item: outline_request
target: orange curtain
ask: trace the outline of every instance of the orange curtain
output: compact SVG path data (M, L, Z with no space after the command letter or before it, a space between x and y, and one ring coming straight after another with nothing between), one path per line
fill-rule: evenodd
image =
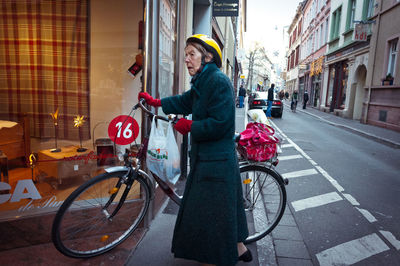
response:
M74 128L73 119L78 115L84 115L87 120L81 129L83 139L90 139L88 65L88 0L2 0L0 6L1 10L0 25L0 119L16 121L21 114L28 114L31 126L31 135L35 137L46 138L55 136L53 120L50 114L59 109L58 122L59 129L58 136L62 139L79 139L78 128Z

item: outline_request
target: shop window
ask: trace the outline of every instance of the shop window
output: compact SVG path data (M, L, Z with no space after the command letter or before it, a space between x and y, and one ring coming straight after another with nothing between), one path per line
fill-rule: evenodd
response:
M326 106L330 106L332 102L333 98L333 91L334 87L335 79L336 70L334 66L330 66L329 72L328 89L327 93Z
M176 36L176 1L169 1L163 0L160 2L163 7L163 11L159 11L165 14L160 17L159 32L160 30L159 44L158 81L159 97L161 98L173 95L174 93L174 74L176 61L175 58Z
M344 109L345 107L346 96L347 88L348 75L349 73L348 65L347 63L343 63L343 70L342 68L343 74L342 72L343 77L341 81L341 85L340 92L338 99L339 103L338 105L340 109Z
M0 26L0 37L1 41L0 54L4 75L0 75L0 120L18 121L23 113L27 114L30 122L30 135L39 138L52 138L57 135L59 139L77 140L81 137L86 140L90 138L90 123L83 124L79 133L73 126L72 121L77 115L84 116L87 121L89 117L88 52L88 6L87 1L52 1L39 0L20 3L16 1L3 1L2 10L2 22ZM49 114L57 112L57 130L54 129L54 121Z

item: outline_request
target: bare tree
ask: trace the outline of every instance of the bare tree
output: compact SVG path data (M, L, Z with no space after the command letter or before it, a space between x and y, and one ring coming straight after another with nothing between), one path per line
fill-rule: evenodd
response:
M246 88L251 91L251 87L249 88L253 82L253 78L256 73L255 74L256 69L258 69L262 67L261 61L263 60L265 54L265 50L264 49L260 44L256 42L254 46L250 51L246 57L246 58L248 62L248 73L246 83Z

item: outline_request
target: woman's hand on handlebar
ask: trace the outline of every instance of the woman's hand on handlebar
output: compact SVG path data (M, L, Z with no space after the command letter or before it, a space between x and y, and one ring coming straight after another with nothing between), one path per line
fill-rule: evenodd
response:
M145 92L140 92L138 95L138 100L143 99L145 100L147 104L156 107L160 107L161 105L161 100L159 99L155 99L149 94Z
M191 131L192 121L193 120L184 119L186 118L182 118L178 120L178 121L174 126L175 129L183 135L184 135Z

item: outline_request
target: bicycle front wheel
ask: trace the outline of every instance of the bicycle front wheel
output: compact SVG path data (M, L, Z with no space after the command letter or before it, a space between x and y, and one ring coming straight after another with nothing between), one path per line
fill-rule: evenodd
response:
M60 252L67 256L77 258L87 258L102 254L113 248L124 241L138 226L147 212L150 200L150 191L148 186L144 179L140 176L134 180L131 186L127 185L124 176L127 172L117 172L113 173L104 173L90 180L82 185L71 194L63 203L57 213L54 220L52 230L52 239L55 246ZM127 193L123 206L118 206L123 193Z
M243 197L247 221L249 233L249 236L244 243L250 243L258 240L264 237L276 227L283 215L285 210L287 200L285 186L283 178L274 170L260 165L248 165L240 167L241 180L242 180Z

